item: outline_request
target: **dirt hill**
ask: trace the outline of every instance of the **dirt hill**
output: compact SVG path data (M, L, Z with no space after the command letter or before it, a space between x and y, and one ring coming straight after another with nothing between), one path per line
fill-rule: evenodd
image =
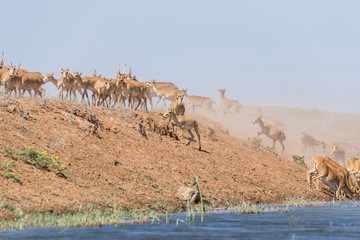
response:
M110 110L99 107L87 107L83 105L47 99L43 100L27 98L21 99L0 99L0 149L12 148L19 150L27 146L32 146L38 150L52 156L58 156L61 163L67 166L67 175L56 174L56 172L43 170L17 159L12 173L19 175L19 182L1 175L0 200L3 206L9 204L26 212L42 209L55 212L65 211L69 206L95 202L113 203L128 209L134 207L146 207L162 210L182 207L183 203L176 195L178 189L185 185L191 185L195 176L199 176L199 182L205 198L213 203L228 205L244 200L256 203L281 203L288 197L299 196L309 199L330 199L331 197L308 187L306 180L307 169L287 159L282 158L264 149L252 146L250 142L240 140L227 134L227 128L206 118L198 116L203 151L198 150L197 141L187 146L187 139L177 140L175 135L166 127L168 120L163 118L159 112L137 112L124 109ZM0 153L1 163L9 162L12 158ZM1 215L5 216L7 211L2 211Z

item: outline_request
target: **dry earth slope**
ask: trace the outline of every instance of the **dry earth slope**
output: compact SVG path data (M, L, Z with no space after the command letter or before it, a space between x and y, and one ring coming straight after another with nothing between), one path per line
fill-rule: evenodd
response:
M11 148L20 149L26 146L32 146L41 151L47 151L50 155L59 156L62 163L68 166L66 179L52 172L41 170L19 161L14 168L14 172L20 176L20 183L1 176L0 199L2 204L7 203L26 212L30 212L40 208L53 212L64 212L69 206L95 202L114 203L125 208L146 207L162 210L169 209L169 206L176 208L183 206L183 202L176 197L177 190L185 184L191 185L195 176L199 176L199 182L206 199L214 203L229 205L244 200L256 203L282 203L287 196L302 196L309 199L329 199L330 197L313 189L309 189L306 182L306 169L288 160L279 157L265 150L253 147L250 143L239 140L226 134L226 129L219 124L198 116L203 151L197 151L197 142L186 146L186 139L177 140L166 127L167 121L157 112L146 113L127 110L109 110L98 107L91 107L48 99L42 100L25 98L2 100L0 106L0 149ZM1 162L8 161L9 156L5 157L0 153Z

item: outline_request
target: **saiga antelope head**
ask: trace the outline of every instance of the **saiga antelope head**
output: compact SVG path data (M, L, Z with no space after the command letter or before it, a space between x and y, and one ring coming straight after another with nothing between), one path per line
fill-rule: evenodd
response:
M67 79L69 68L68 69L64 69L60 68L61 74L61 78L63 79Z
M258 122L262 121L262 115L261 114L257 114L254 118L253 123L254 124Z
M51 73L47 74L44 78L44 83L48 82L49 81L52 79L54 79L54 73Z
M15 76L16 75L15 71L16 69L16 65L12 66L12 64L9 66L8 67L9 75L11 78Z

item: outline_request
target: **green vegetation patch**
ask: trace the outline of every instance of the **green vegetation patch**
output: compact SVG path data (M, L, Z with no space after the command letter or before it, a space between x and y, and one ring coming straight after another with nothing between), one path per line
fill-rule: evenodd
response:
M310 200L306 200L304 197L292 196L287 196L285 200L284 201L284 205L290 207L288 206L299 207L305 207L310 205Z
M258 137L251 138L249 137L248 139L252 146L256 148L260 147L262 142L262 139Z
M0 169L3 170L2 176L9 179L13 179L15 181L20 182L20 178L18 174L17 174L13 171L13 167L15 167L17 162L15 160L11 160L9 161L5 160L0 163Z
M277 155L276 150L276 148L275 147L271 147L267 146L266 150L267 148L267 152L268 151L276 155Z
M31 165L39 169L43 170L50 171L60 174L64 176L68 174L66 171L67 170L67 166L61 163L59 156L50 156L46 151L42 152L38 150L32 146L27 146L18 151L14 147L8 148L3 149L3 153L5 157L10 157L12 158L11 162L6 160L1 163L0 168L2 170L4 170L3 176L7 178L12 179L19 182L20 180L19 175L13 172L13 167L15 167L18 161L22 161L27 164Z
M287 212L287 209L282 209L278 207L263 205L253 205L249 202L244 201L238 205L231 208L230 211L233 212L239 212L249 214L258 214L271 213L278 212L282 211Z
M307 168L307 166L304 160L304 156L293 155L292 157L294 162L306 168Z
M2 207L13 211L15 215L13 219L0 219L0 229L6 229L22 230L26 228L47 227L58 227L62 228L75 227L91 227L107 225L139 224L150 223L155 224L169 223L167 216L167 214L157 213L153 211L149 211L145 212L141 209L135 209L125 210L115 204L111 206L104 206L100 203L94 202L90 204L84 204L77 206L70 205L65 213L58 214L49 212L43 209L39 209L33 213L25 214L19 209L9 209L12 207L3 205ZM164 216L167 219L164 221Z

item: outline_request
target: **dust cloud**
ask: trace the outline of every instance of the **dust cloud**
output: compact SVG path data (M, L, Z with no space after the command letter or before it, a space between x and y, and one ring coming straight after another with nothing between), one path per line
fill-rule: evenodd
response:
M304 156L306 164L312 168L312 157L317 156L330 156L331 148L332 143L336 143L345 150L345 159L352 157L360 157L359 151L360 145L360 114L341 113L329 112L315 109L290 108L275 106L243 106L239 116L232 113L224 114L217 106L214 112L200 109L195 110L196 114L202 115L223 125L229 130L230 135L249 142L249 139L256 137L261 127L257 124L253 124L253 119L260 110L264 121L283 130L286 136L285 145L285 153L281 155L281 146L277 141L275 145L276 152L280 155L291 160L293 155ZM319 141L324 141L326 145L326 151L322 152L319 146L315 146L315 155L312 148L308 147L304 153L300 138L303 132L309 134ZM259 136L262 140L261 145L265 147L272 147L272 140L263 134ZM344 165L344 163L338 161L339 164Z

